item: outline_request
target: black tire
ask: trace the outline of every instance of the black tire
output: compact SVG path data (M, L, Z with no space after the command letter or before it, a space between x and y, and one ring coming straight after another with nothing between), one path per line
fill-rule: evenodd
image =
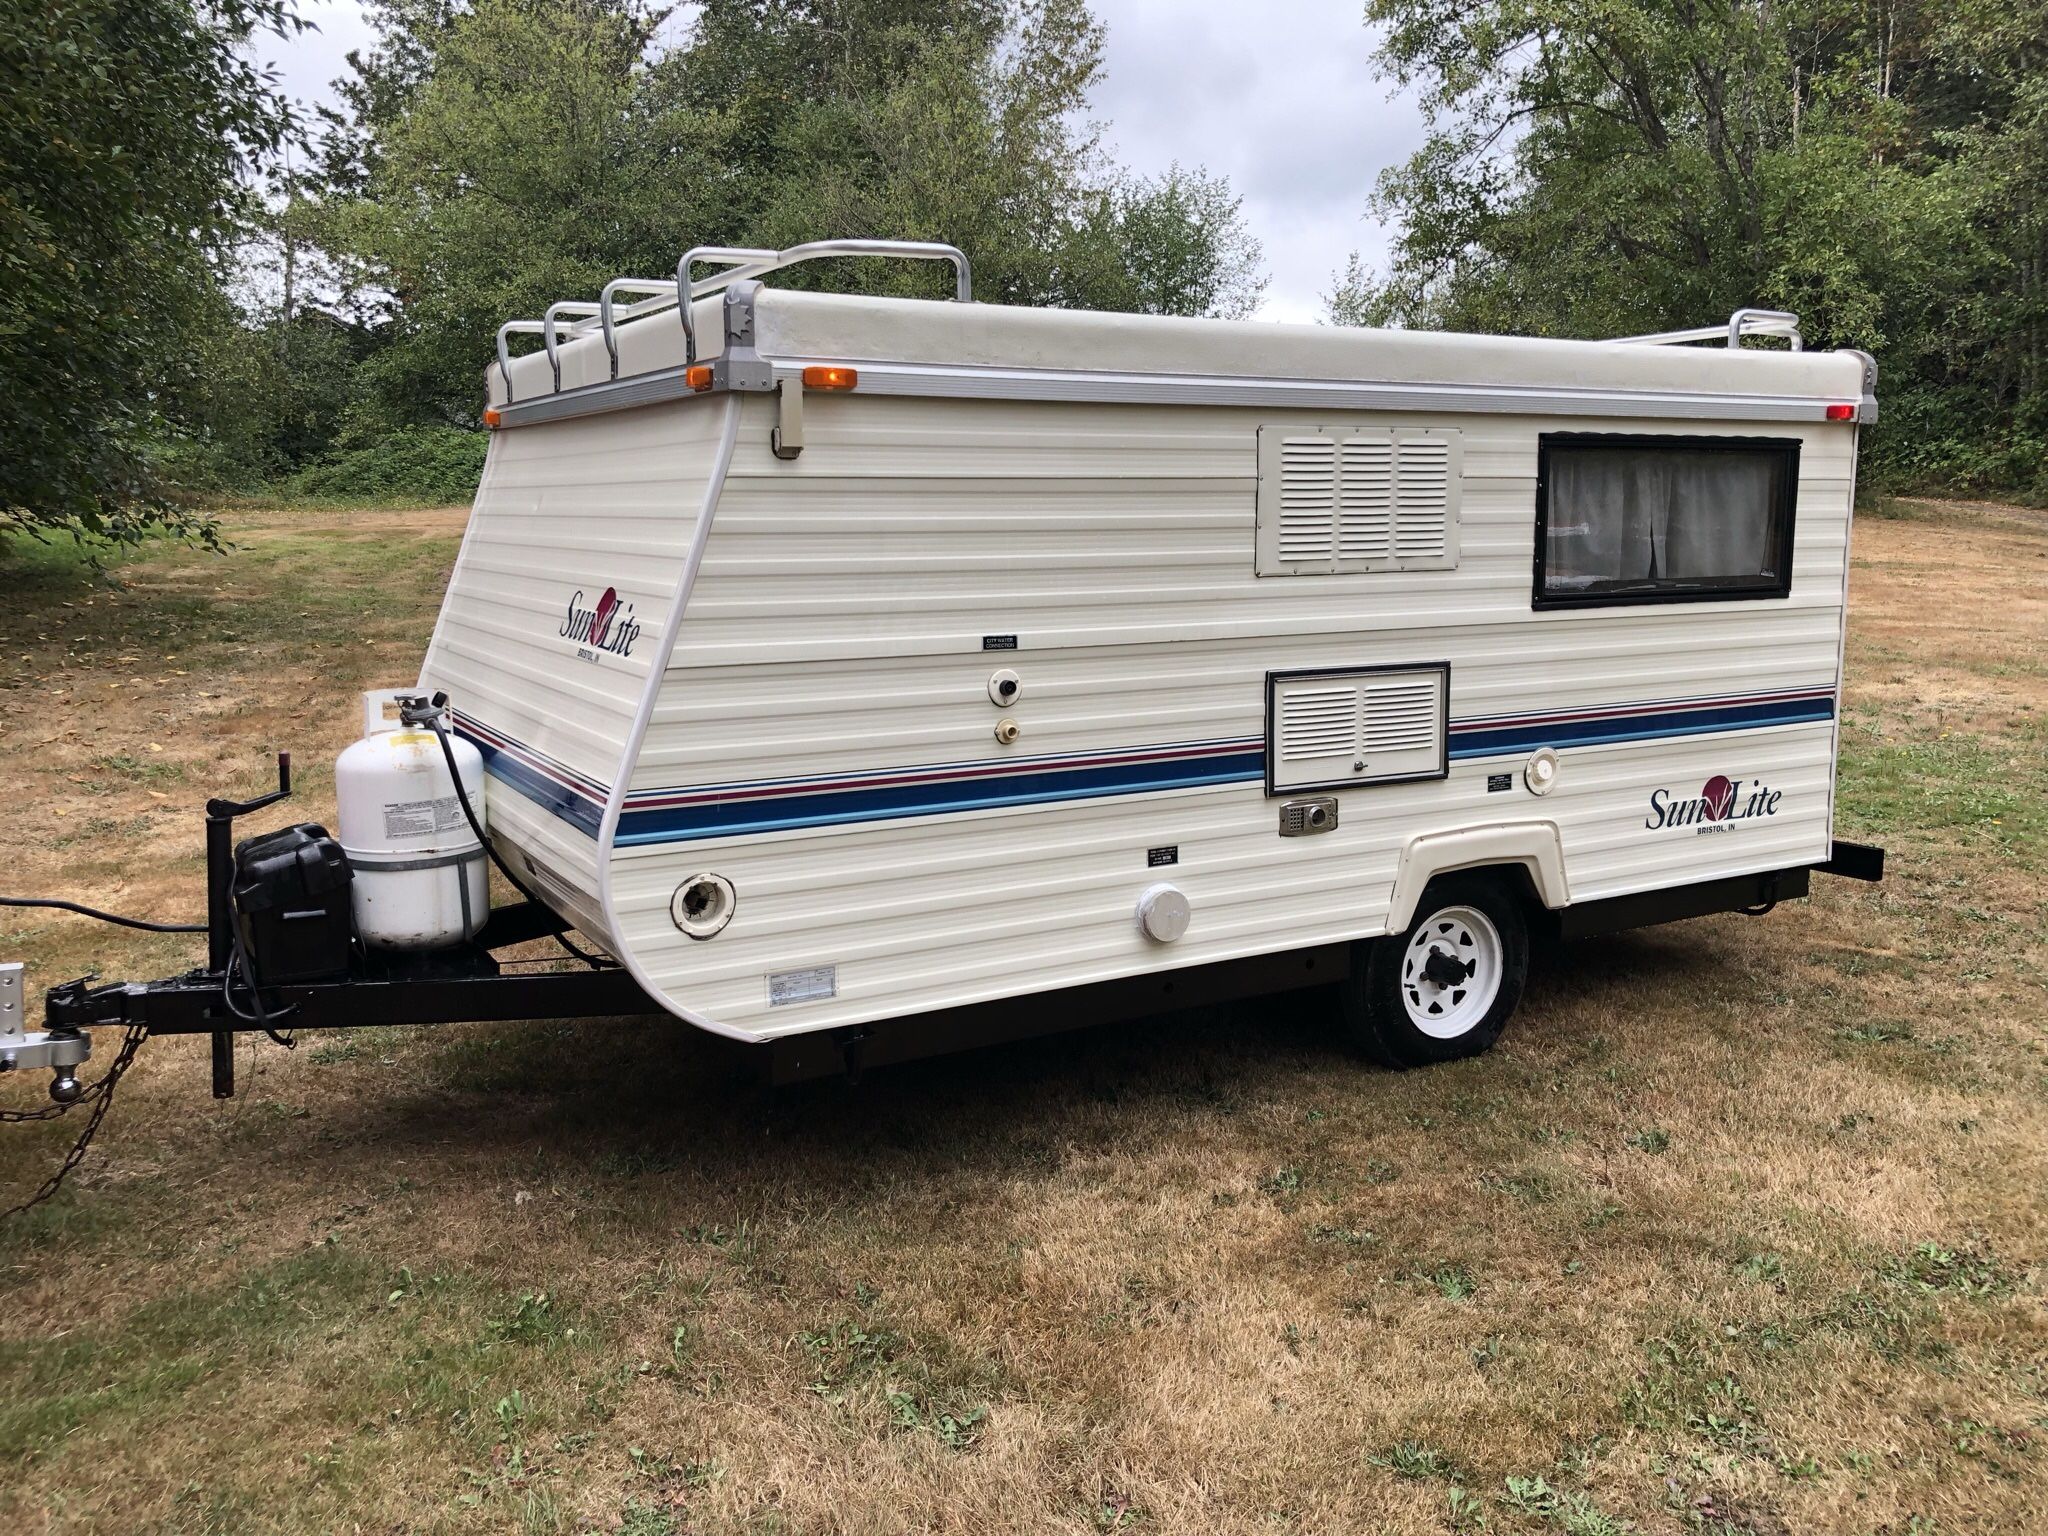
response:
M1528 926L1522 902L1503 880L1481 873L1446 875L1431 882L1417 904L1415 921L1402 934L1361 941L1353 970L1340 989L1343 1024L1350 1043L1370 1060L1400 1070L1478 1055L1494 1046L1518 1005L1526 982L1529 958ZM1491 998L1460 990L1451 975L1461 958L1472 978L1483 960L1488 976L1498 967L1498 980ZM1422 958L1415 940L1433 926L1440 938L1423 941L1428 950L1442 952L1442 962ZM1492 929L1491 940L1469 914L1481 916Z

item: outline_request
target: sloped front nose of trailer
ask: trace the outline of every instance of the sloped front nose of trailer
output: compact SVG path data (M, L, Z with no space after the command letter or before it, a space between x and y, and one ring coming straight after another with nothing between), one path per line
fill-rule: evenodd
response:
M615 791L631 776L635 738L668 649L722 453L730 452L732 396L693 398L502 428L495 433L477 498L422 671L421 686L450 695L454 728L480 752L489 778L491 842L542 900L590 937L618 954L618 938L607 915L600 846Z

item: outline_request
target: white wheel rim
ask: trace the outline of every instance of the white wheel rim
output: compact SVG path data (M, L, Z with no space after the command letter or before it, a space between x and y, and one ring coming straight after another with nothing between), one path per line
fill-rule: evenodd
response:
M1417 924L1403 951L1400 986L1402 999L1409 1020L1425 1035L1438 1039L1455 1039L1473 1030L1487 1014L1498 995L1504 970L1502 941L1494 924L1483 912L1468 906L1456 905L1439 909ZM1438 965L1438 976L1427 974L1433 950L1459 966L1469 968L1462 978L1449 982L1442 977L1448 966Z

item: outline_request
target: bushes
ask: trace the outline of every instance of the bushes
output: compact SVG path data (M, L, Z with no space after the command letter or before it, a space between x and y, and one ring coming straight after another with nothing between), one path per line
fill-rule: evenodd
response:
M323 500L381 500L449 503L470 501L476 490L487 447L487 433L447 427L403 427L368 445L346 450L287 479L282 488L293 497Z

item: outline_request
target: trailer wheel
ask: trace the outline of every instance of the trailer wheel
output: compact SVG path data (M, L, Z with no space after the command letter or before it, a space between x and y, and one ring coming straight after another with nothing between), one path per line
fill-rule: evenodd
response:
M1433 880L1418 903L1416 920L1404 933L1363 942L1364 952L1342 989L1344 1025L1353 1043L1371 1060L1399 1069L1479 1055L1495 1043L1520 1000L1529 966L1528 928L1520 903L1503 884L1482 874L1459 874Z

